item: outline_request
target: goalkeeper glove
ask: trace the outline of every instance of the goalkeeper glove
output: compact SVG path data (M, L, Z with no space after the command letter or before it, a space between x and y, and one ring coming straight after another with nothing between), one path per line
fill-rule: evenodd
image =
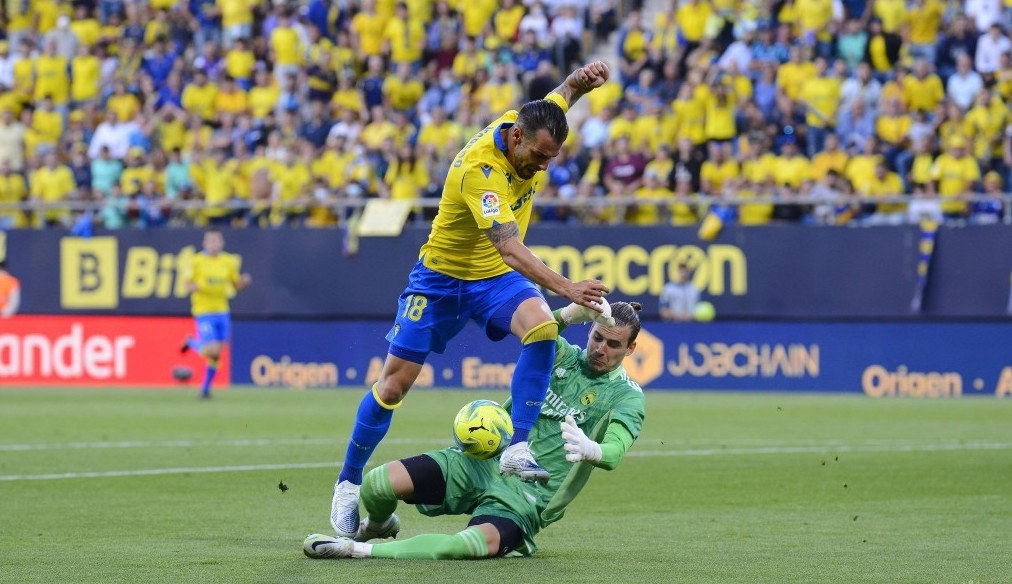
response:
M566 460L573 463L583 460L593 464L600 462L602 457L601 445L587 437L583 430L578 427L572 415L567 415L560 425L565 443L564 447L567 453Z
M602 310L600 313L590 308L574 303L568 305L560 310L560 315L565 325L591 322L592 321L607 327L615 327L615 321L611 313L611 308L606 299L601 298L600 303Z

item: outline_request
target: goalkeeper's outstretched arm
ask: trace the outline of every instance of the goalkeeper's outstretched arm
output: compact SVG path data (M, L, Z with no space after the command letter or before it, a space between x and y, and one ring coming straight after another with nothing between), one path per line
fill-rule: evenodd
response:
M609 424L604 438L600 444L589 438L577 424L572 416L568 415L560 424L567 454L567 461L574 462L585 461L597 467L607 470L614 470L633 443L635 439L623 424L613 421Z
M596 322L604 326L613 327L617 324L612 316L610 304L603 296L597 304L600 310L595 310L579 304L573 303L553 312L553 316L558 324L560 332L568 326L572 324L579 324L591 322Z
M623 424L613 421L609 425L604 438L600 445L602 453L602 458L595 466L608 470L614 470L618 465L635 440L628 430Z

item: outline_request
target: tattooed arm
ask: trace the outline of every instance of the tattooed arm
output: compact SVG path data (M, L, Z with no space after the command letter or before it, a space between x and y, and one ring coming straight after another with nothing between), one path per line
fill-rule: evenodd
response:
M610 290L599 282L590 280L576 283L550 269L521 242L517 222L498 223L484 232L502 257L505 264L534 282L555 293L581 305L601 311L598 301Z
M570 107L577 102L579 98L605 83L608 79L610 74L608 66L603 61L594 61L572 72L561 85L552 91L564 98Z

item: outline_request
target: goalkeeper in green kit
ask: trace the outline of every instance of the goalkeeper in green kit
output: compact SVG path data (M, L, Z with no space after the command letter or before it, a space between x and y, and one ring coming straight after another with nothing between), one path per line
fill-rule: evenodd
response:
M535 552L534 536L546 526L560 519L595 467L613 471L639 435L645 415L645 400L640 386L628 377L621 362L636 349L640 304L620 302L609 305L605 300L602 314L573 303L553 313L561 329L571 324L593 322L585 350L558 337L551 382L529 440L537 460L551 473L549 484L525 482L514 476L500 476L498 459L476 460L451 447L384 464L366 473L360 496L367 513L353 539L314 534L304 539L304 553L311 558L478 559L512 554L529 555ZM397 537L401 523L394 512L399 501L414 504L423 515L472 515L466 529L453 535L425 534L401 541L366 543L371 540Z

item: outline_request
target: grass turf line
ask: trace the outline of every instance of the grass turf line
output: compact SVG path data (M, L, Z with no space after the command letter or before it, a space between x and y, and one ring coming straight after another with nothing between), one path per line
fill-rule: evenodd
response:
M1009 449L959 449L965 443L1008 444L1012 402L977 397L949 401L873 400L857 396L648 392L645 432L633 450L658 455L630 456L612 474L599 470L563 520L538 536L540 551L535 558L489 562L310 561L301 555L301 539L312 531L327 531L330 493L337 469L319 468L1 482L0 582L417 582L515 580L546 582L813 582L1001 582L1009 579L1012 468ZM296 392L240 389L217 393L211 402L200 402L187 390L0 390L0 476L196 467L314 463L341 458L361 390ZM372 460L377 463L448 444L450 421L461 404L480 397L504 400L506 393L416 390L397 414L389 437ZM427 519L402 505L403 537L430 531L452 533L466 525L466 518ZM694 449L713 451L715 455L667 456L663 454ZM787 449L805 445L808 451L753 453L754 448ZM916 445L946 445L953 450L909 451ZM4 445L39 445L35 450L3 450ZM845 449L872 444L880 450Z

